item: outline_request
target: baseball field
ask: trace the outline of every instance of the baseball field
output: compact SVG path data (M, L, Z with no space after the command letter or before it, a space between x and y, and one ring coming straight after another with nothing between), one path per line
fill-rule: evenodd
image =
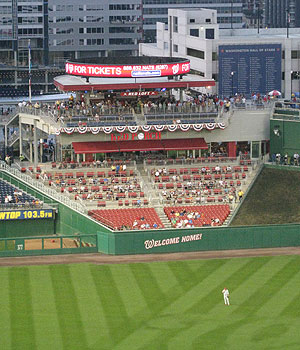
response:
M269 257L221 259L104 265L84 264L7 267L0 268L0 327L1 331L0 348L16 350L51 349L79 350L92 349L146 350L225 349L236 350L257 349L300 349L300 256L275 256ZM221 290L226 286L229 290L231 306L224 306Z

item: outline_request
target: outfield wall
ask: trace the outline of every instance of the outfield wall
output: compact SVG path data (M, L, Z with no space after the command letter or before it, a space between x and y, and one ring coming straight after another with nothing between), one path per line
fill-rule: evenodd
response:
M126 254L144 254L163 253L182 252L201 251L220 250L243 249L266 248L296 246L300 246L300 225L280 225L262 226L246 227L218 228L175 230L133 232L109 234L99 233L98 236L99 251L109 254L119 255Z
M41 219L37 220L18 220L0 221L0 238L17 237L38 236L42 234L45 235L51 235L55 233L55 219Z

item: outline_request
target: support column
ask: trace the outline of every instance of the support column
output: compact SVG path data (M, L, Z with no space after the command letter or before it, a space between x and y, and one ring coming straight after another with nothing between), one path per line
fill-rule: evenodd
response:
M38 144L37 133L37 121L35 118L34 123L34 142L33 146L34 152L34 167L36 168L38 164L38 146L37 142Z
M32 162L33 164L33 149L32 144L32 140L30 137L29 146L29 154L30 160L29 158L31 164Z
M8 142L8 134L7 125L5 125L4 129L5 133L4 131L4 135L5 141L4 139L5 145L5 152L7 152Z
M228 142L227 147L227 148L228 157L236 157L236 151L237 147L236 146L236 142Z
M181 89L179 91L180 101L182 104L183 100L183 90Z
M20 156L21 156L23 152L23 148L22 141L23 143L22 132L22 124L20 118L19 119L19 150Z

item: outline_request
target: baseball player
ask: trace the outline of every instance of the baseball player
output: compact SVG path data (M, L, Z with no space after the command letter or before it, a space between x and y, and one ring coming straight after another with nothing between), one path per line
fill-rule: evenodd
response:
M222 291L222 292L224 299L224 304L229 306L230 305L229 300L229 292L227 288L225 286L223 290Z

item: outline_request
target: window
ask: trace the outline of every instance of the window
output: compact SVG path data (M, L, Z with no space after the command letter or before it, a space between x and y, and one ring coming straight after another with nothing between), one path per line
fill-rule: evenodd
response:
M195 23L195 19L190 19L190 23Z
M173 46L173 50L174 52L178 52L178 45L174 44Z
M212 61L217 61L218 59L218 57L217 52L212 52Z
M103 45L104 43L104 39L87 39L87 45Z
M173 19L173 32L178 32L178 17L174 16Z
M168 42L164 42L164 50L167 50L168 48Z
M87 28L86 31L88 34L94 33L93 34L99 33L97 34L102 33L104 32L104 30L102 27L96 28L96 27L94 28Z
M207 23L211 23L211 19L209 18L208 18L204 21Z
M134 27L110 27L109 29L109 33L133 33L135 32Z
M300 51L298 50L292 50L291 53L291 57L292 59L296 59L300 58Z
M109 44L114 45L131 45L135 44L134 39L128 38L111 38L113 39L109 39Z
M218 81L218 74L216 73L214 74L212 74L212 79L214 79L217 83Z
M208 39L214 39L214 29L206 29L205 34L205 38Z
M73 34L74 30L73 28L57 28L56 30L56 34Z
M187 55L198 58L203 59L205 59L205 52L203 51L190 48L187 48Z
M199 29L190 29L190 36L199 37Z
M96 16L86 16L86 22L103 22L103 17L101 16L102 17Z

